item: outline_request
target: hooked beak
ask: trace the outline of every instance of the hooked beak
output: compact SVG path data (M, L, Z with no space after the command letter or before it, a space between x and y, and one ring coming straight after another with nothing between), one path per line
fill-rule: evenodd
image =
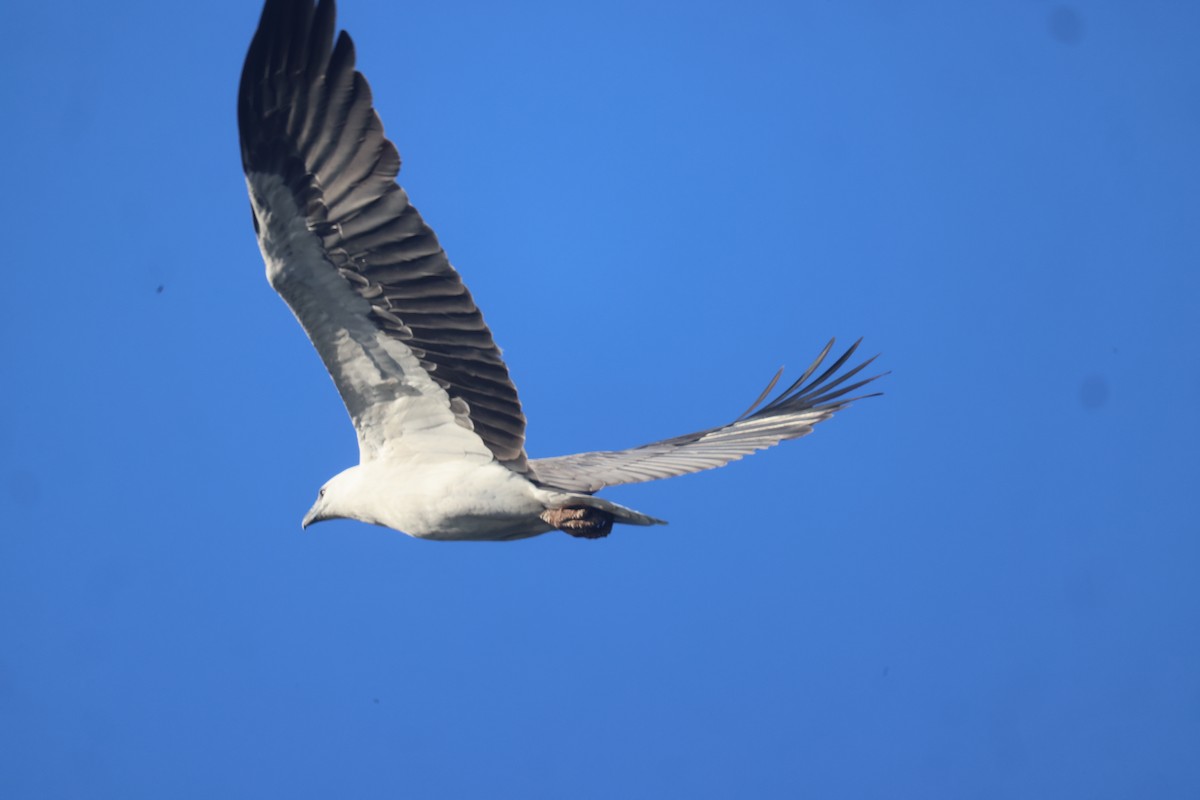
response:
M323 519L320 515L319 510L320 502L318 502L306 513L301 523L302 529L306 529L310 525Z

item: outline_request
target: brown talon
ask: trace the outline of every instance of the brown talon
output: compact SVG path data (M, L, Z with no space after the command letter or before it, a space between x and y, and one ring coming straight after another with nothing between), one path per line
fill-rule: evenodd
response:
M613 516L604 511L586 506L574 506L546 510L540 515L541 519L555 528L577 537L593 539L605 537L610 533L613 525Z

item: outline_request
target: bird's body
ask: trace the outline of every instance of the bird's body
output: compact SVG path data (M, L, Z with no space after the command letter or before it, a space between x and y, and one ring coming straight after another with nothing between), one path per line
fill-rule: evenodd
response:
M341 495L356 498L353 508L348 508L344 516L406 532L415 537L439 540L507 540L536 535L553 529L538 517L546 509L544 493L528 480L490 459L445 457L370 461L352 468L332 479Z
M762 406L775 380L746 413L727 425L630 449L530 460L524 451L525 419L505 365L480 312L433 234L395 181L401 160L384 135L365 80L354 68L354 48L344 31L334 40L335 9L332 0L267 0L242 73L238 111L243 163L267 279L292 309L332 376L358 434L360 462L328 481L303 524L331 518L350 518L399 530L420 538L455 540L502 540L522 538L557 529L589 539L607 535L614 522L648 526L662 521L594 496L603 486L661 478L712 468L790 438L801 436L853 400L845 396L872 379L844 385L870 361L839 373L858 344L813 378L832 346L831 341L801 379Z

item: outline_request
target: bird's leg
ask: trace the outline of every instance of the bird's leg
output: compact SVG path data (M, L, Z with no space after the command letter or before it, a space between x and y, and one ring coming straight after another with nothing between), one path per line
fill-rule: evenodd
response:
M569 506L561 508L547 509L540 515L541 519L555 528L577 537L593 539L606 537L611 531L614 517L608 512L585 506Z

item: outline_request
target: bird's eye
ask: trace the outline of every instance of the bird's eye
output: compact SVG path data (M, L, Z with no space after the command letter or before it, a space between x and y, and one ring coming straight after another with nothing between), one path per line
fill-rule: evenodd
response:
M319 499L324 497L326 492L326 488L322 487L319 491L318 495Z

